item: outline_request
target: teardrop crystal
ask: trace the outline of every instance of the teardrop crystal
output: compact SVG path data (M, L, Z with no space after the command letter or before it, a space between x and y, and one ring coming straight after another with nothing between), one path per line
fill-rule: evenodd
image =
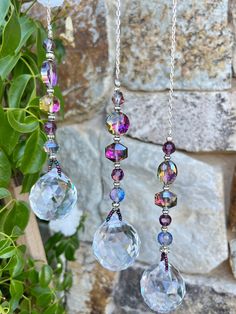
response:
M71 210L75 206L77 199L77 191L74 185L68 177L62 172L60 177L55 167L52 170L41 177L39 179L32 188L29 197L30 204L33 211L39 219L48 220L53 220L62 218L66 216Z
M95 256L101 265L105 268L111 271L120 271L125 269L134 264L135 260L138 256L141 242L135 229L129 224L125 222L118 219L116 215L113 215L110 221L106 221L99 227L94 236L93 245L93 251Z
M169 263L168 271L165 270L165 264L163 261L156 265L152 266L143 273L140 284L141 284L141 293L146 304L154 311L160 313L168 313L176 309L182 302L184 298L186 290L184 281L178 270L174 266Z

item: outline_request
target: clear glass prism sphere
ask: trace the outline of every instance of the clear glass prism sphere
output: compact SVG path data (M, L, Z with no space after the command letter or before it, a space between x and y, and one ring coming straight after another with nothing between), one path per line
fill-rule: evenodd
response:
M134 228L129 224L124 221L120 221L115 213L108 222L106 221L99 227L94 236L93 243L93 251L96 258L103 267L111 271L120 271L126 269L130 266L133 265L139 253L140 245L141 243L138 234Z
M165 269L165 264L163 261L158 264L152 266L143 273L140 284L141 286L141 293L146 304L154 311L160 313L168 313L176 309L182 302L184 298L186 290L185 289L185 283L182 277L177 269L169 263L169 268L167 272Z
M53 220L62 218L66 216L71 210L75 206L77 199L77 191L74 185L71 181L65 174L61 173L61 177L57 172L56 168L53 169L41 177L39 179L31 189L29 197L30 204L31 208L37 217L43 220Z

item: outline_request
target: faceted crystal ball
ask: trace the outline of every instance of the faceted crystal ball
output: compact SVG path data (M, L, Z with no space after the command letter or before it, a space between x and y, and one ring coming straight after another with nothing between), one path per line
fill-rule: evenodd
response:
M168 271L165 271L165 262L161 262L157 265L152 266L144 272L140 282L141 288L141 293L146 304L154 311L160 313L168 313L176 309L182 302L184 298L186 290L184 281L178 270L172 266L169 262L169 267Z
M62 173L60 177L58 174L56 168L53 168L52 170L40 178L35 184L32 188L29 197L30 204L33 211L39 219L48 220L53 220L62 218L66 216L71 210L75 206L77 199L77 191L75 187L68 177Z
M94 236L93 243L93 251L95 256L101 265L105 268L111 271L120 271L126 269L130 266L134 264L135 260L138 256L141 242L136 231L132 226L125 222L119 220L115 214L114 214L109 222L105 222L99 227Z

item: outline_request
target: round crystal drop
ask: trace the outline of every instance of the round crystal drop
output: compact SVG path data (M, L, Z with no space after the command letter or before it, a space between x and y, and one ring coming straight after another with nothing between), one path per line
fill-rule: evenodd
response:
M126 269L130 266L134 264L135 260L138 256L141 242L136 231L132 226L125 222L119 220L115 214L114 214L109 222L106 221L99 227L94 236L93 243L93 251L95 256L101 265L105 268L111 271L120 271Z
M120 112L113 112L107 117L106 121L106 125L109 132L114 135L118 134L119 135L125 134L128 131L130 124L128 117L124 114Z
M61 173L60 177L55 167L52 170L40 178L35 184L32 188L29 197L30 204L33 211L39 219L48 220L53 220L62 218L66 216L71 210L75 206L77 199L77 191L75 187L68 177Z
M168 313L176 309L182 302L184 298L185 294L185 284L183 279L178 270L172 266L169 262L169 268L167 272L165 269L165 263L161 261L158 265L154 265L150 268L145 271L141 279L141 293L143 297L146 304L154 311L160 313Z

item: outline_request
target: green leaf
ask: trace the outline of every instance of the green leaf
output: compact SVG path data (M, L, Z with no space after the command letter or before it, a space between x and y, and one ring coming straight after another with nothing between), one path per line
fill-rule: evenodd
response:
M75 250L74 246L70 243L66 246L65 252L65 256L67 260L71 261L75 260L74 253L75 255Z
M0 107L0 122L1 120L0 127L0 147L9 155L12 153L19 139L20 134L13 129L12 128L8 121L7 116L7 112L6 114L1 106ZM7 142L6 139L6 135L7 137Z
M16 249L12 246L4 248L1 250L0 251L0 259L6 259L11 257L15 255L16 253Z
M25 175L23 179L22 186L22 188L21 193L25 193L30 192L31 188L36 182L38 179L40 175L39 171L38 173L28 174Z
M62 116L63 119L64 117L64 109L65 105L64 98L59 87L60 86L55 86L54 89L54 93L56 97L60 100L60 110L61 108L60 112Z
M20 103L25 90L29 82L32 77L32 75L28 74L22 74L13 80L13 82L10 87L8 94L8 103L10 108L18 108L20 107Z
M13 153L12 159L15 164L15 167L18 168L20 167L22 159L24 155L25 147L26 142L24 141L20 141L16 146Z
M62 284L62 290L69 290L72 286L73 282L73 278L72 273L73 272L69 271L64 274L64 278Z
M9 210L4 222L4 232L10 235L15 226L17 226L23 231L26 227L29 220L30 210L27 204L28 203L26 203L22 201L16 201L14 205L11 210Z
M11 175L11 166L10 162L9 162L7 157L3 151L3 150L0 149L0 182L0 186L3 187L8 187L10 181Z
M20 43L21 37L21 30L19 21L13 6L11 6L11 15L5 26L3 30L2 41L2 45L0 51L0 57L4 57L8 55L14 55L16 50L18 47Z
M19 45L16 51L17 52L21 49L23 45L25 45L26 42L31 35L36 31L36 27L34 23L29 17L25 16L21 16L19 19L20 26L21 32L21 36Z
M5 240L1 240L0 243L0 250L2 250L10 245L11 243L9 239L3 239Z
M0 75L3 80L6 79L9 74L15 66L19 60L21 56L22 55L18 54L16 55L7 55L6 57L2 58L0 58Z
M44 164L46 160L46 154L43 150L43 146L45 141L45 135L44 135L38 130L36 130L29 138L27 141L26 145L25 152L23 159L22 158L21 168L20 168L24 175L25 174L31 174L39 172Z
M53 274L52 268L48 265L43 265L39 273L39 282L42 288L43 287L48 287L49 284L52 278Z
M44 310L44 314L53 314L57 313L58 305L59 304L54 303L56 304L54 304L50 306L49 307L45 312Z
M17 250L17 252L15 256L13 256L14 262L14 267L13 267L11 272L11 276L14 278L20 275L24 269L25 263L24 256L20 250Z
M12 279L10 285L10 292L11 298L10 303L13 310L15 310L17 307L19 303L19 301L22 297L24 290L23 283L20 281Z
M52 294L50 291L49 293L45 293L38 296L37 300L37 304L41 307L48 307L50 304L52 300Z
M4 24L5 18L10 6L10 0L1 0L0 3L0 26L2 26Z
M30 133L37 129L39 125L39 124L38 120L32 117L24 117L25 115L25 113L23 109L14 109L16 110L11 110L7 111L7 115L9 123L14 130L19 132L22 133ZM23 123L22 121L23 119Z
M43 28L39 26L38 28L37 35L36 43L37 53L37 63L39 67L41 66L45 58L45 51L42 45L43 40L46 36L45 31L41 29Z
M8 190L4 188L0 188L0 199L7 198L5 197L10 197L11 195L11 194Z

